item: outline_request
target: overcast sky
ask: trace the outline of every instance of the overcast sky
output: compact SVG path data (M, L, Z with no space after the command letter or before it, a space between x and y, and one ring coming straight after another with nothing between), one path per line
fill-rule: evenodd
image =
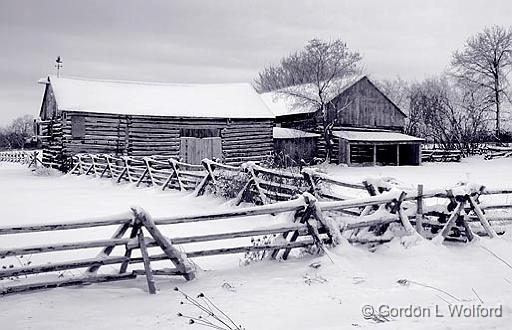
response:
M366 71L375 79L391 79L397 76L411 80L418 80L437 74L447 68L452 51L462 47L467 38L491 24L512 25L512 0L413 1L409 0L354 0L350 1L288 0L251 1L237 0L185 1L167 0L158 1L98 0L77 1L65 0L0 0L0 126L23 114L38 115L44 86L35 83L40 77L55 73L54 62L58 54L63 58L65 75L101 78L170 82L228 82L251 81L262 67L303 46L311 38L342 38L351 49L361 52Z

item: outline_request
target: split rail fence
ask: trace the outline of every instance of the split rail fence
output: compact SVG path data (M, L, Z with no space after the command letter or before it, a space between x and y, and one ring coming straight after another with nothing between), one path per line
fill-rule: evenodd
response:
M325 250L325 244L336 245L346 241L350 243L375 245L387 242L394 238L392 228L397 228L414 239L470 241L479 236L495 238L502 232L500 224L512 220L510 213L502 211L512 209L507 197L512 189L495 189L467 184L447 190L426 190L420 185L414 190L402 188L390 180L375 179L356 184L341 181L309 167L297 173L265 168L250 161L237 168L205 159L201 165L186 164L174 158L161 156L147 157L119 157L85 154L76 156L75 165L69 173L108 178L116 181L158 186L162 189L175 189L201 195L209 188L218 186L220 180L226 180L226 173L241 175L246 181L234 202L251 201L260 205L237 208L227 211L184 216L153 218L141 208L133 208L131 214L103 219L32 225L0 227L0 236L78 229L89 229L104 226L118 226L111 238L92 241L79 241L0 249L0 258L13 257L22 255L96 248L102 248L96 257L38 265L29 265L0 270L0 279L27 277L39 274L86 268L85 276L47 279L43 276L35 276L29 283L3 286L0 293L4 294L56 287L132 279L140 275L146 276L149 293L156 292L154 277L162 275L179 275L188 280L195 278L195 265L190 259L224 254L263 251L272 257L287 259L292 249L316 247L318 251ZM277 215L284 213L293 213L293 222L248 230L193 236L168 238L163 234L162 227L178 224L222 220L227 220L264 215ZM236 238L264 236L277 234L281 239L263 243L211 249L183 250L182 246L190 243L220 241L225 242ZM155 269L151 263L160 260L171 260L173 268ZM356 191L367 196L350 198L339 193L337 189ZM100 273L98 269L107 265L119 265L118 273ZM117 255L112 253L118 246L124 253ZM132 269L135 264L143 264L142 269ZM489 202L489 197L500 196ZM139 257L132 254L138 250Z
M30 167L34 166L35 167L43 165L41 161L38 157L39 155L39 151L30 151L21 150L17 151L6 151L0 152L0 162L12 162L17 163L26 164Z

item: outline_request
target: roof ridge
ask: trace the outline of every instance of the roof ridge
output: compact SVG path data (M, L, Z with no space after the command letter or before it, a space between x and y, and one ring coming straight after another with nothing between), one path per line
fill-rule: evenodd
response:
M76 76L60 76L50 75L47 77L51 80L55 79L76 80L90 82L96 82L111 83L133 85L158 86L179 86L186 87L209 86L223 86L245 85L253 86L248 82L233 82L211 83L189 83L167 82L156 82L144 81L128 80L108 79L92 78Z

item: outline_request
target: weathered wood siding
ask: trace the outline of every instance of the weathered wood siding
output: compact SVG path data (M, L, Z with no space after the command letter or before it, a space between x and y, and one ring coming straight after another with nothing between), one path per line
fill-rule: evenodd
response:
M338 112L338 123L340 127L360 127L383 128L399 130L403 129L406 115L365 77L353 85L333 100L338 109L348 105L346 108ZM330 119L335 114L334 110L330 108Z
M306 138L275 139L274 140L274 149L277 159L281 159L282 156L286 155L290 157L296 164L300 164L302 159L307 163L311 163L317 154L317 141L315 141L319 138L313 137L308 137Z
M66 112L63 116L63 152L67 157L77 153L105 153L117 155L132 155L141 156L158 154L162 155L179 156L181 133L183 129L219 129L222 145L222 158L227 163L238 163L243 161L260 159L273 151L273 142L272 135L273 119L248 119L240 120L218 119L182 118L147 116L135 116L74 112ZM84 133L82 137L72 133L78 126L73 127L73 120L84 122Z
M43 100L40 111L40 118L43 122L44 121L56 118L58 116L58 112L56 102L52 88L50 84L46 84Z
M307 113L305 114L297 114L293 115L281 116L276 118L276 124L277 124L284 128L299 129L297 130L311 131L316 130L318 123L317 116L320 114L312 113Z
M402 131L405 124L406 115L368 79L364 77L332 100L337 109L331 108L328 111L328 119L330 123L337 112L338 118L334 130L345 127L378 128ZM283 127L309 131L313 131L323 124L323 114L318 110L316 113L307 113L283 116L276 117L276 123Z

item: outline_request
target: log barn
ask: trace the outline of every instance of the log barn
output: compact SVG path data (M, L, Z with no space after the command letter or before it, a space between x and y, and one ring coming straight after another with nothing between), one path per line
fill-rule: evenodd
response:
M262 94L262 98L276 117L276 126L284 128L319 134L317 140L316 151L318 158L325 158L327 145L324 136L324 125L333 124L331 137L332 145L331 162L352 166L385 165L421 165L421 145L423 140L403 133L405 124L406 114L395 104L373 83L365 76L358 76L344 79L340 82L335 94L330 95L326 115L318 108L297 104L292 97L286 96L278 92L271 92ZM294 148L289 141L288 150L295 148L299 154L307 152L303 149L310 149L309 145L303 146L303 141L296 139Z
M38 132L44 152L45 161L57 167L63 165L70 156L79 153L104 153L114 155L146 156L153 155L177 156L187 163L197 164L204 158L217 158L228 164L236 164L251 160L259 160L273 152L272 130L274 125L274 116L250 84L171 84L119 81L109 81L78 78L67 78L50 76L42 81L46 86L40 111Z

